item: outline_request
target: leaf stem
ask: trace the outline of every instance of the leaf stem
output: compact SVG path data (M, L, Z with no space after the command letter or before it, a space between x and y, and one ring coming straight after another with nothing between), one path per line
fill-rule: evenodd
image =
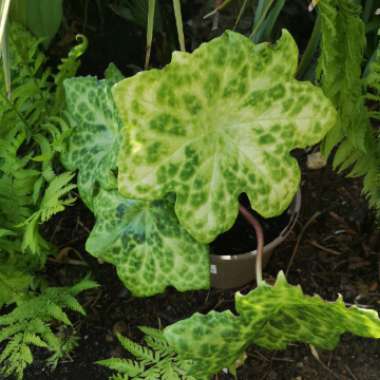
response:
M313 58L314 54L318 47L320 41L321 35L321 21L320 14L318 13L313 29L312 33L299 65L297 76L298 78L302 79L309 68L311 62Z
M258 21L254 27L252 32L249 37L250 39L254 39L255 36L259 29L262 25L265 20L268 13L274 1L275 0L269 0L267 5Z
M149 65L150 58L152 45L153 36L154 22L155 10L156 4L156 0L149 0L148 7L147 29L146 54L145 60L145 64L144 66L145 70L148 69Z
M185 46L185 41L184 34L183 23L180 0L173 0L173 4L175 16L177 31L179 43L181 51L186 51Z
M262 259L264 251L264 235L262 227L259 221L240 203L239 209L240 213L246 220L254 229L256 234L257 245L256 254L256 279L258 287L263 281L262 274Z

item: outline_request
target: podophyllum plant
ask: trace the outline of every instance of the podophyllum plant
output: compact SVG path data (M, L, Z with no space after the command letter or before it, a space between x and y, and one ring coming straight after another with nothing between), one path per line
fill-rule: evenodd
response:
M69 170L78 169L78 188L82 199L95 214L97 222L85 246L91 254L115 265L124 284L137 296L149 296L163 291L169 284L182 291L209 287L208 244L234 224L239 208L238 197L243 192L247 193L252 208L265 217L278 216L289 206L299 186L300 172L297 162L290 154L291 149L307 147L320 141L335 121L335 110L321 91L310 83L294 80L298 58L296 43L288 32L284 31L279 41L273 46L266 43L256 45L240 34L231 32L202 45L191 54L175 52L171 63L162 70L149 70L118 82L110 91L115 81L112 76L100 81L93 77L72 78L65 82L68 110L74 130L68 142L68 149L61 159Z
M300 170L290 151L297 147L302 148L319 142L336 120L336 112L321 90L311 84L294 80L298 58L297 47L290 34L285 30L276 45L262 44L256 45L242 35L231 32L202 45L191 54L175 52L171 63L161 70L150 70L120 81L120 73L108 70L104 81L89 77L66 80L65 84L68 109L74 128L63 160L69 170L78 169L78 189L83 200L94 213L97 220L85 247L93 255L116 265L120 278L135 296L147 296L161 292L170 284L181 290L204 288L209 286L209 269L207 244L233 225L239 210L238 196L243 192L247 193L252 208L265 217L278 216L289 206L299 186ZM262 280L258 269L258 287L246 295L236 295L237 316L228 311L194 316L166 328L163 335L192 377L199 379L207 378L226 366L232 369L250 343L271 349L283 349L290 343L300 341L327 349L335 347L341 334L347 331L366 337L380 337L380 320L375 312L354 307L348 309L340 297L335 303L327 303L317 296L304 296L300 288L289 285L281 272L273 286ZM125 373L125 378L133 377L134 362L118 362L115 368Z

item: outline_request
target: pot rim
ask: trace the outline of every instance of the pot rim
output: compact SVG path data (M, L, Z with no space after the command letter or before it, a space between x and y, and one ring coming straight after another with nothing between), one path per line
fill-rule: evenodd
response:
M284 228L275 239L271 240L268 244L265 244L263 253L265 254L271 251L282 243L287 237L293 228L298 218L301 206L301 190L298 190L291 204L288 209L288 212L291 214L289 223ZM210 254L214 261L219 261L242 260L251 259L257 255L257 249L240 254L226 255L222 255Z

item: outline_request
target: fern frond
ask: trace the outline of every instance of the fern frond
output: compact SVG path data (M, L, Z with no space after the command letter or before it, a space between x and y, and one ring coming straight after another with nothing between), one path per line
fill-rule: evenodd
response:
M120 334L116 334L119 341L123 348L129 352L137 358L145 363L150 364L155 362L157 358L154 352L147 348L142 346L126 337L125 337Z
M75 76L76 73L80 65L80 61L79 59L84 53L87 49L88 41L86 37L82 35L77 35L76 39L79 43L71 49L67 57L63 59L61 63L58 67L58 73L55 75L54 80L56 86L56 90L53 109L53 113L58 113L62 108L65 101L63 83L65 79Z
M369 74L365 82L362 77L362 67L365 43L365 26L360 17L361 7L353 0L320 0L319 5L322 32L321 53L318 64L319 79L323 90L332 101L338 112L338 120L336 125L327 135L321 149L325 156L329 156L334 147L338 146L333 162L333 167L340 172L348 170L348 176L353 177L363 176L363 193L367 196L370 206L380 210L380 148L377 135L374 131L370 121L373 114L367 107L366 100L370 97L364 93L366 83L368 87L368 78L376 84L376 74ZM377 60L373 59L373 68L377 67Z
M4 305L9 305L13 303L18 301L31 284L33 279L31 274L18 268L14 265L10 265L6 263L0 263L0 308Z
M75 296L80 293L87 290L93 289L99 286L99 284L95 281L90 279L89 276L86 276L80 281L71 287L69 289L70 294L74 296Z
M337 124L327 136L324 151L326 155L330 154L332 148L344 139L348 139L354 147L362 151L366 151L365 137L368 126L368 120L362 94L363 83L361 77L361 72L365 43L365 26L360 17L361 7L353 0L322 0L318 3L321 17L321 28L322 32L321 53L318 64L318 72L322 88L327 96L331 99L338 111L338 119Z
M75 347L77 341L74 337L63 338L53 332L51 325L52 320L60 321L65 325L72 325L66 313L62 310L69 305L73 306L73 293L78 294L78 288L73 291L69 288L46 288L40 295L19 300L16 307L12 311L7 314L0 316L0 342L7 341L5 347L0 355L0 363L2 367L1 373L6 376L13 374L21 380L25 369L33 360L32 352L30 347L35 346L48 349L54 353L49 359L49 363L53 366L57 364L58 360ZM82 306L79 309L75 302L75 309L83 310ZM89 283L86 288L90 288Z
M119 372L124 375L127 375L133 377L140 375L145 370L145 366L142 364L132 360L116 358L107 359L98 361L96 363L103 366L115 371Z
M131 378L138 380L146 379L151 380L165 379L168 380L196 380L186 374L186 361L181 360L173 350L171 350L161 331L159 330L147 327L139 327L140 330L146 333L145 340L153 350L140 345L117 333L117 338L124 348L130 353L135 356L137 360L132 360L113 358L99 361L96 363L118 372L109 379L111 380L127 380Z

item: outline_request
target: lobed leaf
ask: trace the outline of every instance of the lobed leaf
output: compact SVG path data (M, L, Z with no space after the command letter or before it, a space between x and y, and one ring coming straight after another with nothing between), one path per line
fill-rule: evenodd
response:
M298 54L295 42L288 32L284 31L279 41L273 46L266 43L255 45L247 38L237 33L227 32L220 37L202 45L192 53L175 54L171 63L162 70L150 70L125 79L114 86L112 92L123 123L123 140L118 159L118 190L124 195L135 199L150 200L158 199L170 192L176 193L175 211L181 224L200 242L207 243L232 226L238 213L238 197L243 192L247 193L253 209L265 217L276 216L286 209L297 191L300 179L300 171L296 161L289 153L295 148L301 148L317 143L335 123L336 112L321 90L306 82L299 82L294 79L297 66Z
M70 170L79 169L78 182L78 188L82 199L91 210L93 199L97 184L107 189L117 188L116 179L113 172L116 168L116 158L119 147L119 134L120 124L110 91L110 84L105 80L98 80L94 77L81 77L64 80L64 86L68 113L73 127L73 131L68 140L67 149L61 157L63 164Z
M100 190L94 202L94 208L97 221L86 243L86 250L92 254L116 265L119 277L135 296L150 296L164 291L167 286L171 285L182 291L193 289L209 288L209 267L208 248L194 240L180 225L174 213L172 204L167 200L149 203L127 199L115 191Z

